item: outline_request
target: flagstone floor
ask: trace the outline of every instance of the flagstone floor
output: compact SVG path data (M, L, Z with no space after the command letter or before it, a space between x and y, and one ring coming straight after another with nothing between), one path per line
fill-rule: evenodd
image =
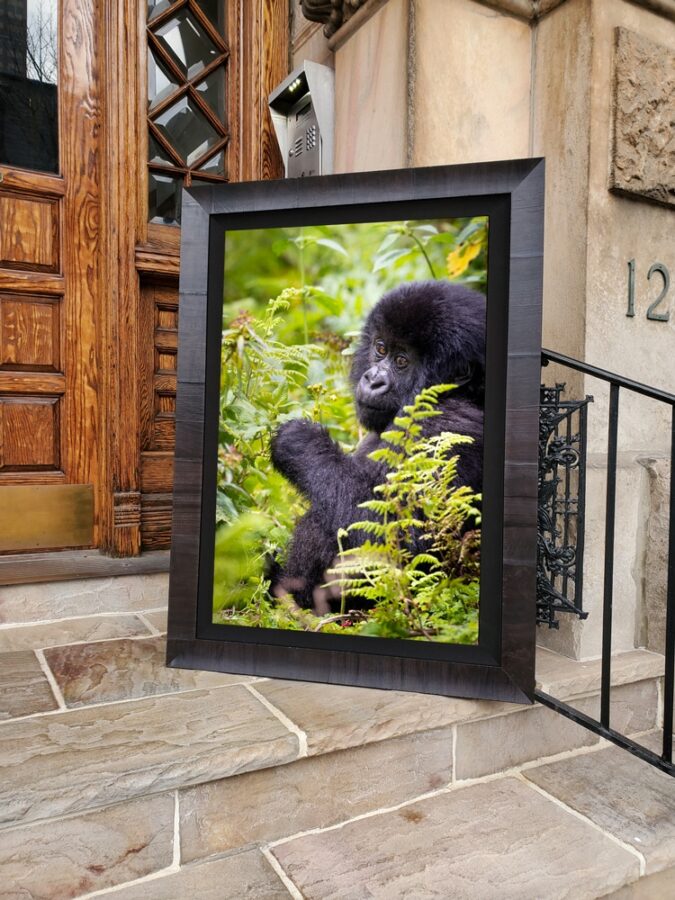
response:
M0 628L0 898L68 898L110 895L118 900L298 898L504 900L590 900L608 895L621 900L670 900L675 897L675 780L544 708L165 669L163 663L164 609L127 609ZM662 657L636 650L614 659L613 722L648 746L656 746ZM571 700L582 710L598 711L598 661L579 664L542 650L538 657L538 680L545 690Z

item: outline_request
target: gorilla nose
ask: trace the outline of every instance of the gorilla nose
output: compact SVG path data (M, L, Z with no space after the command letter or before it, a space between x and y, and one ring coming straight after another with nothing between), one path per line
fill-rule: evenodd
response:
M391 384L389 376L385 370L378 366L375 366L368 370L364 374L371 396L379 396L385 394L390 388Z

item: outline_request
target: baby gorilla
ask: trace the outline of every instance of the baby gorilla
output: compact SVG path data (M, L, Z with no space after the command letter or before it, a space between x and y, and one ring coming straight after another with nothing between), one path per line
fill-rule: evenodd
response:
M322 426L301 418L282 424L272 442L272 463L310 502L309 510L297 523L284 566L271 573L273 594L290 593L303 608L318 607L316 589L326 581L326 572L334 563L338 552L337 531L368 517L358 505L373 497L373 489L386 479L386 466L369 459L369 453L384 444L380 436L424 388L439 384L455 384L457 388L442 397L437 407L441 414L426 420L424 430L425 437L448 431L473 437L473 443L458 447L457 483L481 492L483 440L483 404L485 373L485 297L462 286L441 281L409 282L385 294L368 316L354 357L351 376L359 421L369 431L354 452L346 455Z

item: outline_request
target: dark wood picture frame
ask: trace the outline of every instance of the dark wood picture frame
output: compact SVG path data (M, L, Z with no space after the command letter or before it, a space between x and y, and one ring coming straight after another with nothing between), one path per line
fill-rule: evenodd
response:
M544 161L530 159L490 163L207 186L184 191L181 257L175 475L167 653L167 666L229 672L531 703L534 685L538 424L540 370L544 203ZM477 646L220 625L212 622L218 407L225 241L227 230L317 224L476 216L489 216L486 370L479 638Z

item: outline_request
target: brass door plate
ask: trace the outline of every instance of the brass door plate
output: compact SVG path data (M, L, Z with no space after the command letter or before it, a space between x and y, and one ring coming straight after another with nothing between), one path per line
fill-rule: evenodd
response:
M0 485L0 552L24 550L41 550L91 546L93 542L94 508L94 498L93 485Z

